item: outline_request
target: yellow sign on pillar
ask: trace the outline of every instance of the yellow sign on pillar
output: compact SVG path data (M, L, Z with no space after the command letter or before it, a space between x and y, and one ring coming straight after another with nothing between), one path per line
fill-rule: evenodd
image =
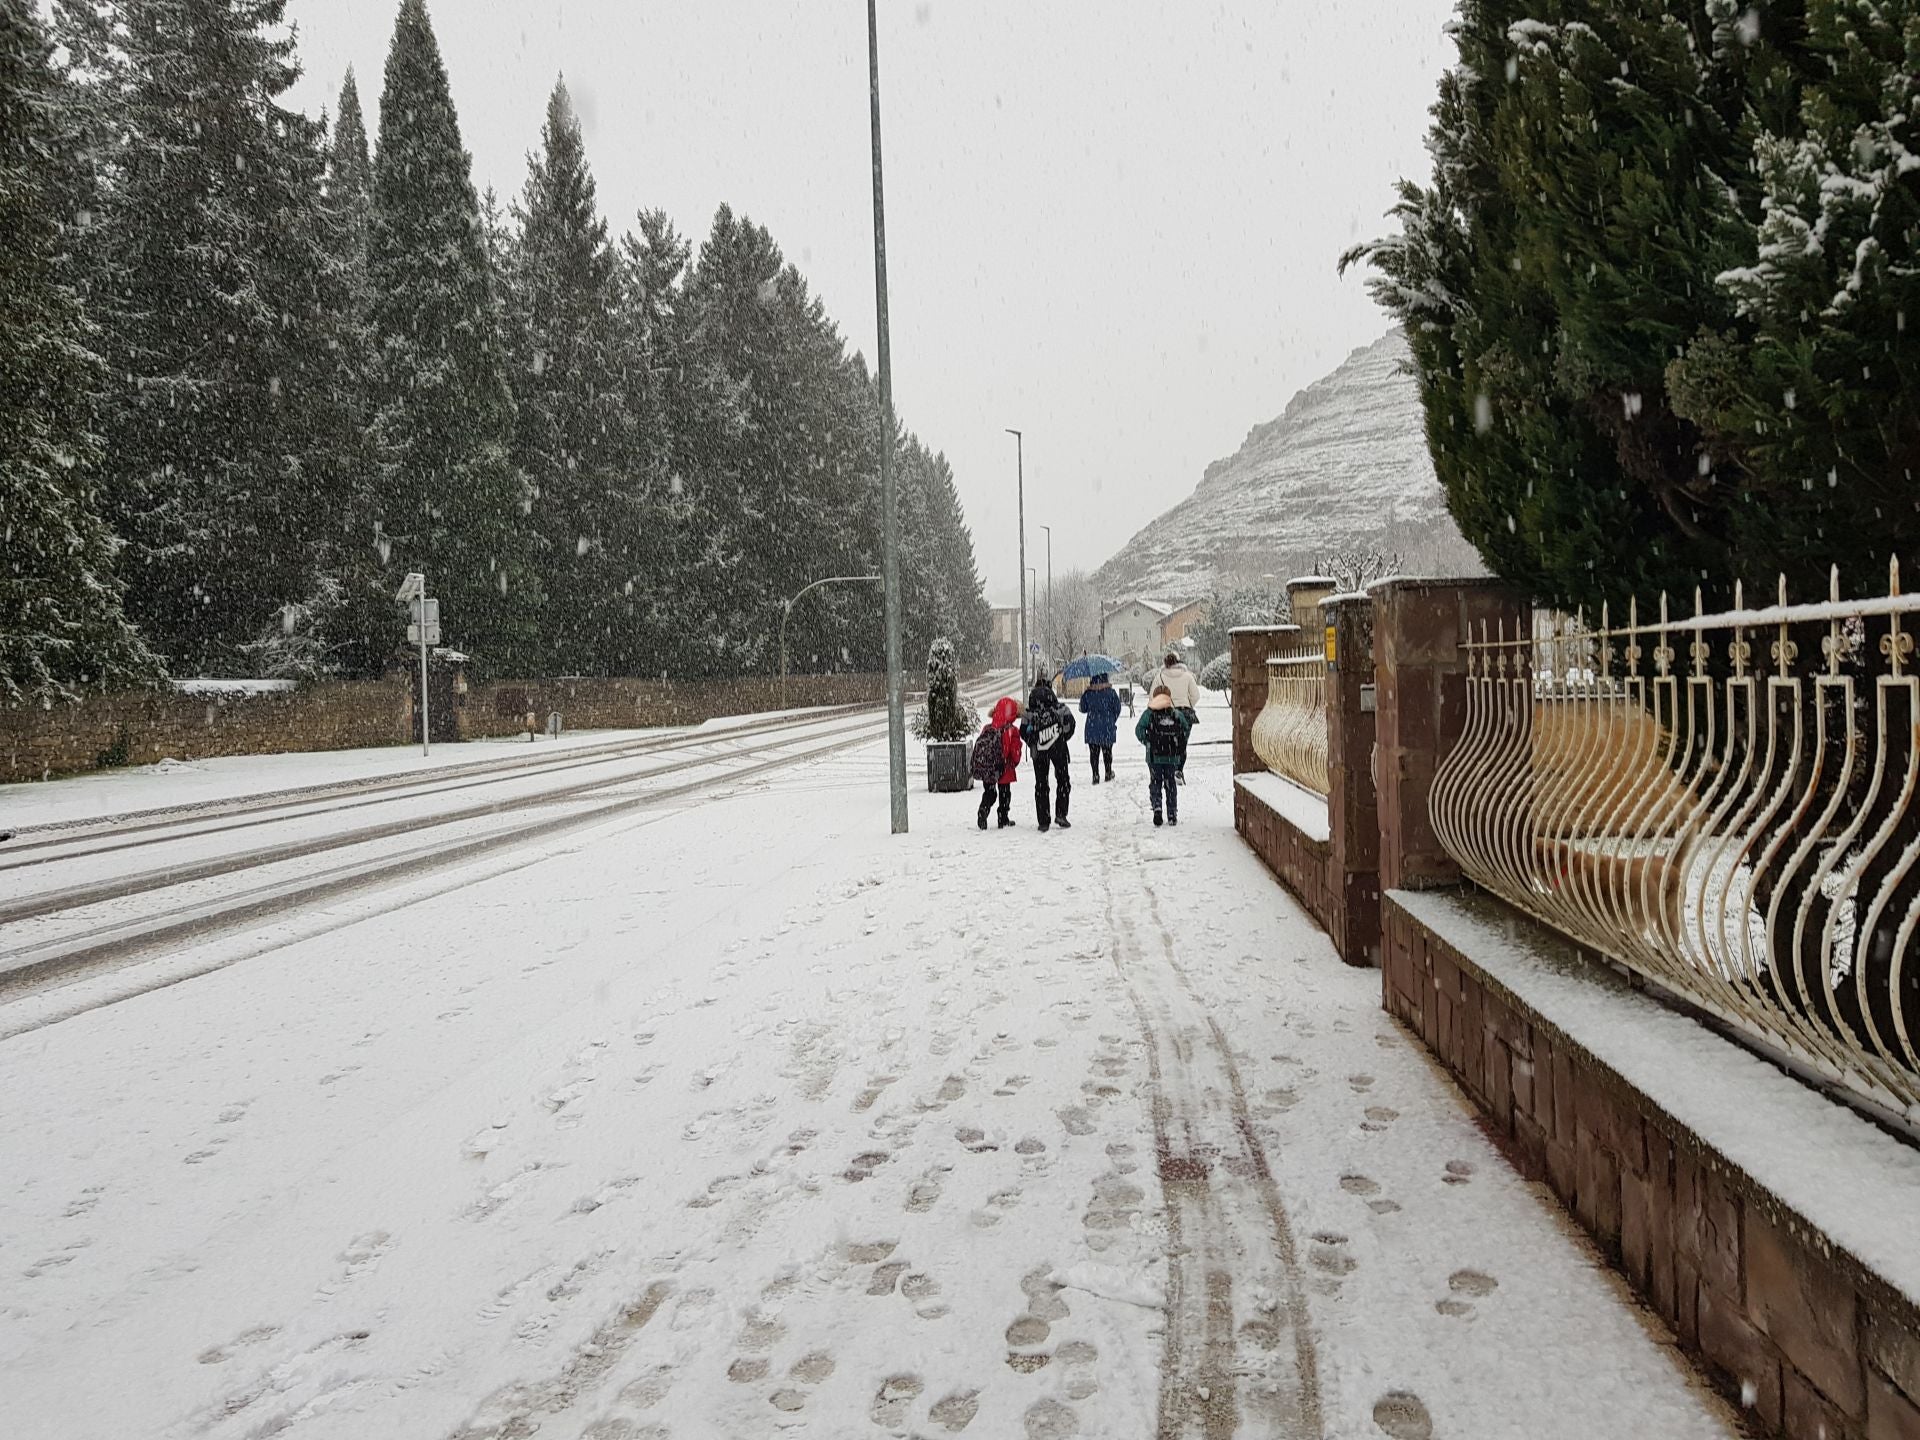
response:
M1325 659L1329 666L1335 665L1337 661L1337 651L1336 628L1334 624L1327 624L1324 630L1324 641Z

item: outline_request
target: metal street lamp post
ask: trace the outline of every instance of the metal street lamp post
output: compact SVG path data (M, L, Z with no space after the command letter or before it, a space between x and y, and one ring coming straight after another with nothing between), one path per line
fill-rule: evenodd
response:
M786 638L788 620L792 610L799 600L812 590L831 584L882 582L883 576L866 575L862 576L838 576L826 577L810 583L784 602L780 628L779 652L780 656L780 692L781 708L786 709L788 662Z
M1019 656L1024 686L1030 665L1028 645L1026 579L1024 532L1023 431L1008 427L1007 432L1016 438L1019 557L1021 586Z
M1055 637L1051 630L1055 620L1052 608L1053 603L1051 589L1051 527L1047 525L1040 526L1046 533L1046 550L1047 556L1046 567L1047 581L1045 593L1043 613L1045 620L1043 627L1043 644L1050 647Z
M1023 571L1023 605L1028 591L1028 577L1032 578L1032 591L1037 611L1038 589L1038 575L1036 567L1025 567ZM1036 661L1030 650L1024 662L1026 669L1023 675L1023 685L1031 683L1037 670ZM1036 650L1043 648L1044 637L1037 632L1030 648Z
M881 407L880 465L883 531L883 590L885 611L891 831L896 835L908 832L908 817L902 663L902 608L898 556L898 520L892 451L895 441L895 420L892 399L883 187L881 117L876 2L868 0L872 176L873 188L878 384Z

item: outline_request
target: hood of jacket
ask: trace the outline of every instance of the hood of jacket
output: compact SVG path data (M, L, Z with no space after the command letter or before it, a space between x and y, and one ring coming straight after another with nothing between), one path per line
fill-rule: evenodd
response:
M1172 695L1164 694L1154 694L1149 701L1149 709L1166 710L1173 707Z
M995 704L991 713L991 724L997 728L1003 728L1017 720L1020 715L1019 703L1012 696L1003 696Z
M1110 680L1105 676L1094 676L1090 682L1088 688L1091 689L1104 689L1111 688Z
M1058 708L1058 700L1048 680L1040 679L1035 682L1030 691L1027 703L1028 713L1037 715Z

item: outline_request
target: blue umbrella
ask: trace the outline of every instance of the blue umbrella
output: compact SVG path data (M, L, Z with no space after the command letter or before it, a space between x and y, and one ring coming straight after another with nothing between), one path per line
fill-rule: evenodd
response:
M1063 681L1090 678L1095 675L1104 673L1111 676L1124 674L1125 668L1121 662L1110 657L1096 654L1083 656L1070 661L1059 674Z

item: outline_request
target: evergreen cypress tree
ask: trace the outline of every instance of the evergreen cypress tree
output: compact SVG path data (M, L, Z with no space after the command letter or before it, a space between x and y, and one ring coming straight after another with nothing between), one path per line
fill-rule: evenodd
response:
M616 259L599 212L580 127L563 82L551 92L541 152L531 156L524 194L514 212L520 227L508 271L509 337L517 410L516 461L533 488L533 519L544 543L545 604L542 643L547 663L559 673L645 673L655 659L632 598L633 585L646 579L639 559L650 520L645 466L629 402L629 342L622 335Z
M313 468L319 502L314 533L316 572L311 597L283 612L279 640L269 634L260 646L266 668L297 675L322 671L367 677L377 675L402 639L401 618L387 585L390 547L380 532L377 451L369 436L374 345L368 252L372 205L372 165L356 79L349 67L326 148L322 193L316 215L328 264L316 276L314 303L330 329L327 370L307 399L314 412Z
M442 604L444 633L498 673L536 660L535 627L539 598L526 483L511 463L514 410L486 239L444 67L423 0L402 0L385 74L368 251L377 349L372 389L379 460L379 523L390 552L389 579L408 569L423 569Z
M73 699L83 687L134 684L155 677L158 667L122 614L122 588L112 569L117 545L96 511L92 480L99 447L91 426L103 368L89 347L94 338L72 286L66 254L75 217L60 207L81 182L71 172L81 163L68 96L50 65L50 47L27 0L0 0L0 477L0 695L8 707Z
M1885 558L1920 539L1920 345L1920 112L1920 4L1834 0L1807 6L1802 85L1795 113L1756 135L1752 153L1761 193L1755 222L1740 229L1740 260L1716 278L1738 316L1734 323L1702 329L1667 373L1677 408L1711 434L1718 463L1744 476L1759 527L1810 585L1836 556L1853 588L1878 590Z
M1913 254L1913 172L1899 173L1911 130L1911 8L1835 0L1754 7L1727 0L1464 0L1454 32L1461 63L1443 79L1431 136L1433 185L1400 189L1401 237L1350 253L1377 266L1376 294L1408 327L1425 400L1430 446L1455 517L1495 570L1561 602L1596 602L1701 583L1723 600L1738 576L1764 587L1784 568L1800 593L1823 588L1829 561L1855 561L1861 535L1881 552L1920 536L1920 513L1903 501L1915 442L1911 341L1896 325L1912 276L1897 257ZM1870 588L1880 579L1855 563L1851 581ZM1857 290L1866 304L1834 303Z
M328 269L315 222L320 164L319 127L278 102L298 74L280 0L124 0L115 37L122 55L118 93L124 98L103 218L102 267L92 294L114 383L104 413L104 492L111 523L127 542L128 612L178 673L244 669L243 645L271 618L312 590L310 535L315 488L304 467L307 395L328 364L327 318L313 298Z

